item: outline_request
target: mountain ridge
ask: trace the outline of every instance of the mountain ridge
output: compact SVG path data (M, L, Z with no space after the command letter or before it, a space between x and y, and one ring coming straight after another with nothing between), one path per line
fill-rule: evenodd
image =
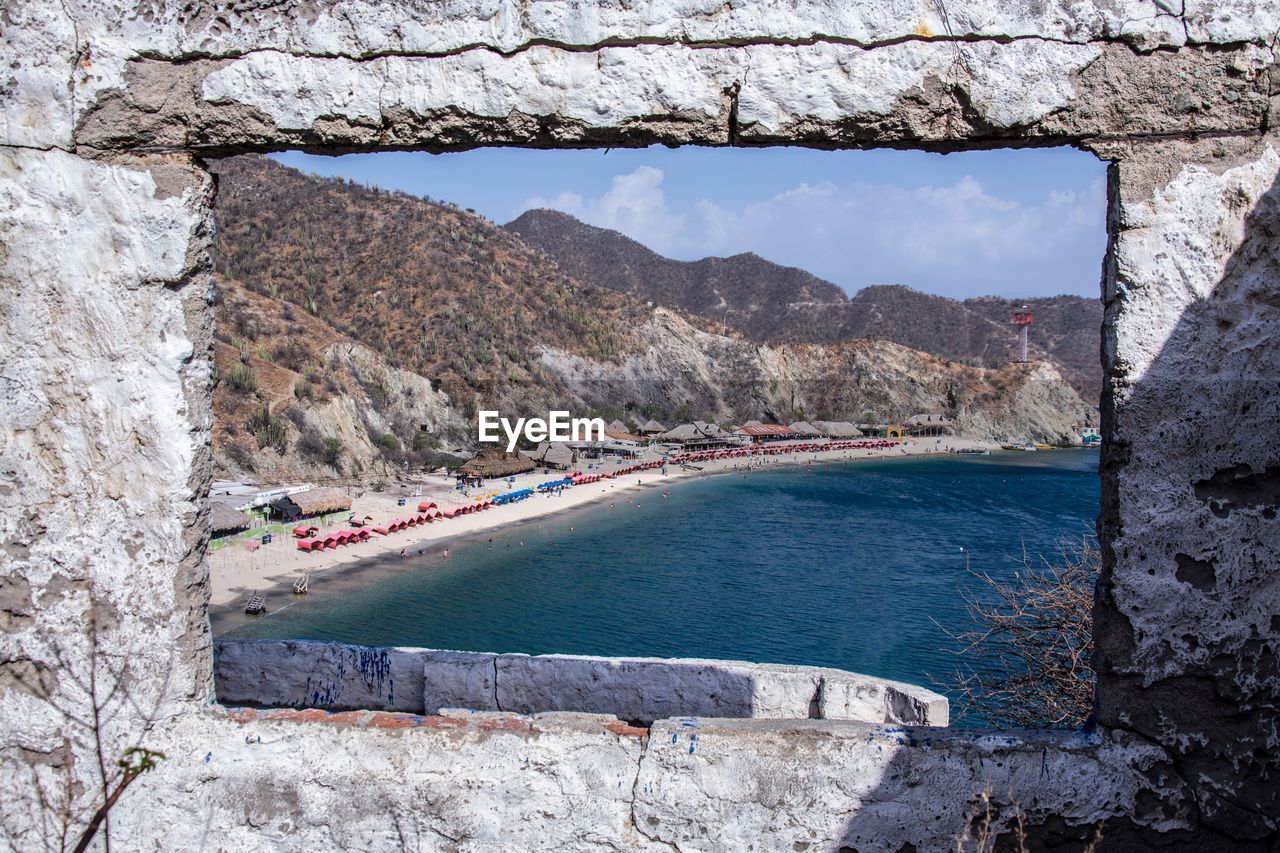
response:
M220 477L261 476L277 480L339 476L391 476L445 459L442 449L473 443L475 411L484 407L513 417L561 409L609 419L683 421L701 417L729 424L749 420L900 420L921 412L946 412L967 435L1069 441L1074 425L1090 419L1089 408L1048 362L987 368L964 365L884 339L765 345L696 312L650 305L633 295L579 280L550 255L523 238L455 205L303 174L261 156L215 161L215 321L214 454Z
M960 300L925 293L898 283L870 285L851 295L835 284L799 268L776 264L752 252L687 261L668 258L615 230L589 225L561 211L533 208L503 226L550 255L570 275L600 287L621 291L645 300L712 318L760 343L827 343L858 338L885 339L971 365L993 367L1013 359L1016 335L1008 323L1009 313L1025 305L1039 317L1032 331L1032 353L1057 361L1064 375L1086 399L1097 399L1102 385L1099 348L1102 313L1100 301L1068 295L1014 299L986 295Z

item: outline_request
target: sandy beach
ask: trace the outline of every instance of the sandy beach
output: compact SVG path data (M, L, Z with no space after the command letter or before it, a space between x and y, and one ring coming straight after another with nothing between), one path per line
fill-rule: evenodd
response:
M301 552L290 535L276 535L268 545L237 537L207 554L211 579L211 608L218 610L237 608L253 593L289 584L310 571L313 584L321 582L325 572L376 558L423 552L437 553L445 560L449 543L594 503L622 498L634 491L676 484L689 479L741 471L749 466L759 469L874 458L903 458L973 448L993 449L997 445L961 438L917 438L889 448L782 453L759 460L733 459L705 461L685 469L676 461L669 462L664 475L660 469L640 472L610 480L567 488L556 494L537 494L521 502L412 528L385 536L375 534L368 541L317 552ZM451 476L431 475L379 492L367 491L353 499L351 511L333 516L326 524L317 519L307 522L321 527L322 532L349 528L348 515L369 515L373 526L414 511L419 502L434 501L444 512L514 489L530 488L570 473L537 471L487 483L485 487L458 491ZM573 468L587 474L611 473L657 455L627 460L583 462ZM402 496L407 505L397 505Z

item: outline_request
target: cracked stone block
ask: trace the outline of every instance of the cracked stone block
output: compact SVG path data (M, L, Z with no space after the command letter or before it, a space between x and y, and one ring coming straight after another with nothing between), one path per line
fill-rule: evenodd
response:
M421 655L423 666L423 713L433 714L444 708L495 711L499 709L496 697L496 655L483 653L424 650Z

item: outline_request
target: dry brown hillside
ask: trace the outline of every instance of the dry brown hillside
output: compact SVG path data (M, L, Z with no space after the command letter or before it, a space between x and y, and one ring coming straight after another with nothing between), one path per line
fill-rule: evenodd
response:
M555 258L564 270L577 278L666 306L723 320L760 343L828 343L865 338L886 340L974 366L999 367L1012 359L1016 337L1008 322L1013 307L1026 304L1037 314L1030 341L1035 356L1052 359L1084 399L1097 401L1101 387L1100 347L1101 300L1068 295L1027 300L1008 300L988 296L962 301L920 292L902 285L874 285L847 296L840 287L800 269L779 265L751 253L685 262L668 259L616 231L594 227L556 210L532 209L504 226Z
M217 271L257 293L290 302L380 354L390 363L430 378L464 411L473 412L479 403L534 410L557 392L557 381L537 363L538 347L549 344L593 359L610 360L624 348L626 330L646 316L642 303L606 289L579 283L516 236L469 212L418 198L305 175L258 155L218 161L212 166L218 177Z
M1089 419L1089 408L1049 364L983 369L880 340L764 346L708 319L647 304L633 295L581 283L515 234L451 205L308 176L257 156L217 162L215 457L221 476L252 476L265 480L390 477L398 471L449 461L440 450L472 443L474 411L483 406L513 417L565 407L577 414L675 422L704 417L728 424L757 419L897 420L922 412L947 412L970 435L1068 439L1073 424Z
M400 472L407 463L412 469L452 461L438 452L444 443L465 441L467 425L451 407L448 397L419 375L391 366L378 354L292 304L252 292L236 282L218 276L216 293L214 423L213 442L218 476L231 477L250 475L270 480L375 478Z

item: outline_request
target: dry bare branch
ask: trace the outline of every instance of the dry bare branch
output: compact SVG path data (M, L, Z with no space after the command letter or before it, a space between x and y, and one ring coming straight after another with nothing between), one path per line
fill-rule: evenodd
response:
M963 595L974 628L957 632L943 629L961 644L962 665L942 683L958 700L959 716L975 715L994 725L1010 727L1079 727L1087 721L1092 709L1095 679L1091 665L1093 592L1100 561L1100 550L1091 535L1062 541L1055 561L1041 560L1039 565L1024 552L1021 569L1009 580L997 580L983 572L971 572L981 583L982 591Z

